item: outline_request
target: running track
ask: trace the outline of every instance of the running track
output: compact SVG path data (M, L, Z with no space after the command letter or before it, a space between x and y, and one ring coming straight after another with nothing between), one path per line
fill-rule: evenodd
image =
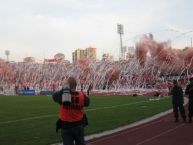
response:
M193 145L193 123L184 123L181 121L177 123L174 122L173 113L171 113L156 119L147 123L142 124L116 133L99 138L87 141L87 145Z

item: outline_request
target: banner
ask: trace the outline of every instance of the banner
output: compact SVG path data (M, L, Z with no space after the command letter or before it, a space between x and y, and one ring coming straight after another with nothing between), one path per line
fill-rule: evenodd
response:
M18 94L21 95L35 95L35 90L18 90Z

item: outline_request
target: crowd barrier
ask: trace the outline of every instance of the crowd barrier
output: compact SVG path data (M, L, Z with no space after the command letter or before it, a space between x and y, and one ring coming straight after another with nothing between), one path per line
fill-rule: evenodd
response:
M40 95L52 95L54 91L50 90L42 90L41 92L40 90Z
M13 89L5 89L4 91L0 92L1 96L2 94L7 96L11 96L15 95L15 90Z

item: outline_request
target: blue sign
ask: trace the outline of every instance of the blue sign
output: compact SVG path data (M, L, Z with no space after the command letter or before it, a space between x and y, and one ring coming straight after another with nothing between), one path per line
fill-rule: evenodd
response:
M19 90L18 93L20 95L35 95L35 90Z

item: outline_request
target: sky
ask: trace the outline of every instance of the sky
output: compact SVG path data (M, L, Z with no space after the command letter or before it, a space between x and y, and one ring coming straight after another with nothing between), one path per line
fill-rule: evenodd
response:
M193 22L192 18L193 14L193 0L110 0L0 0L0 58L6 59L5 51L10 50L10 60L15 61L22 61L24 57L34 57L38 60L42 60L45 58L53 58L56 53L64 53L66 59L71 61L72 52L79 48L84 49L88 47L93 47L97 48L97 58L101 58L102 53L111 53L115 58L118 58L120 43L119 35L117 33L117 24L123 24L124 28L123 41L123 46L134 46L135 44L143 34L152 33L156 41L160 42L170 40L173 48L183 48L186 46L190 46L193 33Z

